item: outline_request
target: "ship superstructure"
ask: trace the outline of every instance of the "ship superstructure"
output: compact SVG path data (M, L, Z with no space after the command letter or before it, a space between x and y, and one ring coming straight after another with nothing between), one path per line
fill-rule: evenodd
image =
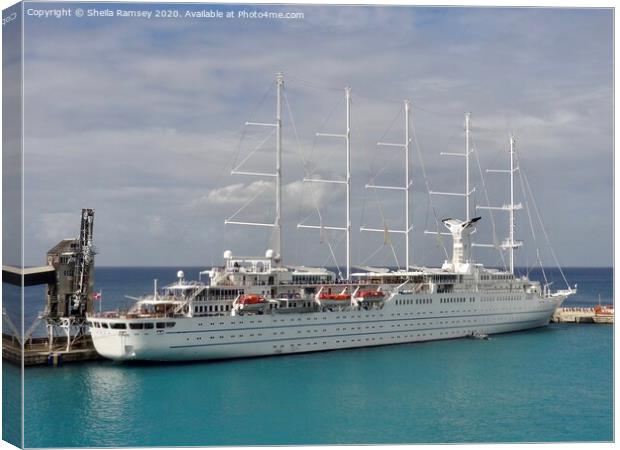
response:
M248 125L276 127L277 136L277 165L275 174L236 173L274 177L276 185L276 216L273 224L248 223L229 219L228 223L274 227L274 249L268 249L263 257L236 256L230 251L224 252L224 264L201 272L201 281L187 281L182 271L178 272L176 282L160 290L155 283L153 294L138 298L130 311L89 315L88 319L95 347L102 356L117 360L153 360L162 361L248 357L383 345L494 334L546 326L558 306L576 290L570 288L553 292L539 282L515 276L512 251L521 244L514 240L514 200L511 195L511 204L501 208L510 211L510 235L502 248L510 249L510 269L503 271L486 268L474 262L471 255L471 236L480 217L469 218L469 179L466 186L467 219L444 219L443 224L452 238L452 257L439 268L416 267L409 261L409 191L410 187L408 114L410 102L405 102L407 126L405 144L383 144L403 147L406 154L406 182L404 187L366 186L370 188L405 190L405 230L407 263L403 269L371 268L355 273L351 271L350 246L350 124L349 119L350 89L346 87L347 116L345 133L325 135L345 139L347 171L345 181L310 179L305 181L343 183L347 190L347 222L344 227L330 227L346 233L347 257L346 277L321 267L289 266L282 262L281 233L281 94L284 76L277 74L277 116L274 124L252 123ZM514 151L511 138L511 194L514 172ZM299 225L306 228L330 228L322 225Z

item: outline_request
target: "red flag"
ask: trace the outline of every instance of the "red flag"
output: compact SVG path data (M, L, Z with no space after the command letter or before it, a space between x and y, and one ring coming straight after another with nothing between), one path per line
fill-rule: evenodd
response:
M101 292L96 292L98 293L93 293L93 300L101 300Z

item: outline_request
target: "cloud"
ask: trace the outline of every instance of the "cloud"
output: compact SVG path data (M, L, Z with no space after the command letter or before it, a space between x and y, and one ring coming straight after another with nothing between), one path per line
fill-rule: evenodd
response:
M64 230L76 230L80 207L96 207L96 238L103 264L203 264L228 247L241 254L260 249L269 236L224 226L222 221L257 196L242 213L251 220L273 220L274 191L271 181L230 177L231 166L249 154L260 134L243 126L245 121L272 122L275 114L274 73L285 71L283 182L284 237L291 247L312 242L316 235L295 229L299 220L316 221L316 202L325 221L343 224L344 191L338 186L302 183L303 176L343 179L345 161L343 141L315 137L316 132L344 132L344 86L353 87L351 158L353 230L364 220L378 220L377 207L363 187L386 164L378 183L395 184L402 180L402 162L376 146L378 140L402 142L404 129L398 115L404 98L412 99L416 151L421 151L426 170L423 174L416 154L413 159L415 200L413 210L415 253L422 263L440 263L443 256L423 231L432 214L424 194L426 182L439 191L463 190L465 176L462 161L438 154L464 150L463 112L472 111L472 139L483 168L506 165L508 132L517 133L519 155L559 242L578 236L593 236L577 251L566 245L556 248L561 261L579 265L582 254L602 265L611 263L612 150L613 146L612 22L610 10L556 9L298 6L307 15L304 21L150 21L104 20L59 22L28 19L25 68L26 168L26 222L35 237L27 246L27 260L38 261ZM273 138L247 162L247 170L273 170ZM402 198L386 195L380 198L386 216L395 226L402 221ZM491 203L505 203L505 179L488 177ZM371 254L376 237L354 233L355 255ZM458 215L464 210L461 200L437 200L438 215ZM597 222L571 221L575 209ZM478 201L483 197L476 166L473 175ZM260 6L264 8L291 10L290 6Z

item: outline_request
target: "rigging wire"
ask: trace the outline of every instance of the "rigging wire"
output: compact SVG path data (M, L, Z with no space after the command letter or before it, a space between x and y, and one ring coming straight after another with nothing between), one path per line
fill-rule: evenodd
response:
M237 134L241 135L236 146L234 157L228 160L228 161L223 167L218 176L213 184L215 187L220 186L223 178L227 174L229 174L236 161L241 150L241 145L246 133L247 126L244 123L240 128ZM189 220L179 230L177 234L179 240L183 240L189 231L190 224L194 223L196 218L202 210L198 207L191 207L189 213ZM274 87L274 83L269 83L269 84L262 96L260 101L256 107L252 112L250 117L253 117L258 111L265 101L268 95L270 94ZM216 234L208 233L207 234L206 240L209 241L210 237ZM213 245L222 245L221 239ZM199 199L200 203L204 197L204 196Z
M487 187L481 166L479 156L477 149L476 143L472 138L472 147L475 157L481 180L481 182L487 206L490 206L490 201ZM506 270L506 264L504 254L498 246L499 241L497 237L496 224L492 210L489 209L488 211L492 228L493 245L497 248L504 270Z
M433 213L434 218L437 232L437 242L443 249L447 259L449 258L449 255L440 232L440 228L438 215L432 199L431 192L430 184L427 175L421 152L421 148L418 141L416 132L415 121L412 114L412 133L414 141L415 147L417 150L418 159L421 169L423 176L423 178L428 197L428 205Z
M314 89L318 90L331 91L341 91L344 89L341 87L330 86L324 85L320 85L315 83L311 81L305 80L296 76L290 75L290 73L286 73L287 80L291 80L291 79L295 81L301 85Z
M381 249L387 245L391 248L397 267L400 268L400 264L392 241L389 233L383 204L378 194L377 189L371 189L375 198L375 202L378 206L379 211L384 229L385 229L384 236L384 241ZM366 163L368 167L369 175L370 179L373 184L376 177L386 169L389 163L391 163L396 156L397 152L394 152L391 158L378 173L373 176L372 173L373 169L367 152L362 152ZM366 207L366 193L365 191L362 210L361 224L364 224L364 219ZM381 139L385 137L393 126L396 120L400 115L400 111L394 118L387 131L383 135Z
M328 230L323 228L323 219L315 193L313 188L309 188L312 199L312 203L318 216L320 228L319 231L321 242L325 241L330 251L331 256L338 270L339 276L343 277L339 266L331 243L330 234L325 235ZM302 153L296 126L288 98L285 91L284 93L285 103L294 131L297 141L297 151L302 162L304 173L310 179L313 172L309 167L308 160L305 159ZM336 104L320 127L321 131L325 126L337 108L343 101L341 98ZM315 133L310 159L312 159L316 145L317 137ZM298 218L301 217L301 211L303 206L303 202L299 203ZM311 216L308 215L300 224L302 224ZM302 187L302 198L305 191Z
M535 199L532 192L526 173L522 173L524 182L525 180L525 185L532 201L536 215L538 219L541 229L549 247L550 252L566 286L570 289L570 286L560 265L554 250L552 246L548 235L544 225ZM521 167L521 164L518 165Z

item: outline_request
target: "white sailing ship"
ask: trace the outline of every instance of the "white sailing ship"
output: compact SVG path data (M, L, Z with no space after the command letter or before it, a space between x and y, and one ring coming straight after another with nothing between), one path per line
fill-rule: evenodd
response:
M509 174L511 189L510 204L498 208L509 212L509 237L499 246L509 252L509 267L504 271L487 268L473 261L471 236L480 217L469 217L469 115L466 116L466 150L463 155L467 161L467 184L465 194L467 215L463 220L449 218L442 221L453 241L452 257L439 268L418 267L410 264L410 219L409 214L410 172L409 102L405 102L406 136L403 144L381 144L403 148L405 155L406 181L403 187L368 185L372 189L397 189L405 192L405 230L362 228L362 231L399 232L405 236L405 265L404 269L371 268L355 273L351 273L350 232L350 89L346 89L346 132L340 135L326 135L343 139L346 144L346 176L344 181L307 178L307 182L340 183L346 186L346 225L341 228L298 224L299 228L333 229L343 231L346 237L346 276L320 267L294 267L283 264L281 254L281 207L282 101L283 75L277 74L277 111L275 123L248 123L248 125L275 127L277 143L276 173L244 173L274 177L276 189L276 212L273 224L227 221L235 224L268 226L274 229L274 247L259 257L237 256L230 251L224 252L224 265L201 272L209 281L187 281L182 271L178 271L176 282L159 290L155 281L153 294L139 297L128 312L89 314L88 323L95 348L102 356L115 360L140 360L167 361L238 358L375 346L505 333L545 326L556 309L575 289L551 291L548 286L514 274L514 250L522 244L514 236L514 213L521 206L514 203L514 141L511 137Z

